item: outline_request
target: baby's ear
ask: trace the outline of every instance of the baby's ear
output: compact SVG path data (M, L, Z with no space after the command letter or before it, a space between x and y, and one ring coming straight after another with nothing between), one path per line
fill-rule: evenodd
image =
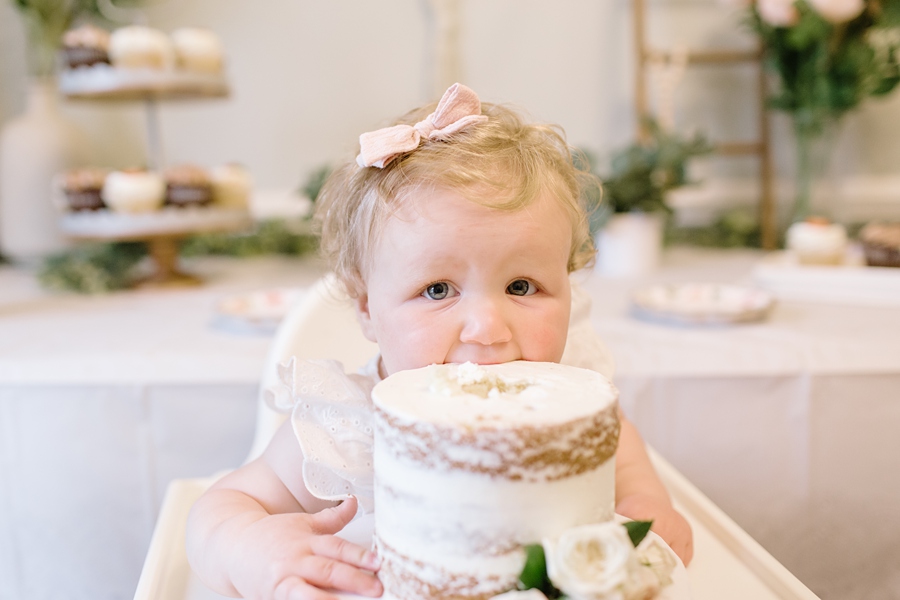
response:
M377 343L377 339L369 310L368 297L365 293L353 299L357 318L365 338L374 343Z

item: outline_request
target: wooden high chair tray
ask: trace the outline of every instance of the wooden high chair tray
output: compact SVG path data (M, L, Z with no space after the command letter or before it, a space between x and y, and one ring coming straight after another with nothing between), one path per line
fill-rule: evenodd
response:
M143 100L150 99L222 98L229 96L229 86L223 73L196 73L170 69L166 70L145 68L129 69L115 67L105 64L92 65L94 66L62 70L59 75L58 84L60 93L71 99Z

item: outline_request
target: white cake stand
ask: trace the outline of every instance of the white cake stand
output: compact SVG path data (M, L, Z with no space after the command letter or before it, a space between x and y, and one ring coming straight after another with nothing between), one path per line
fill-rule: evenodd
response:
M172 286L195 285L203 282L199 277L182 271L178 265L180 243L186 237L200 233L235 231L251 228L253 221L248 210L240 209L230 209L214 207L166 207L161 210L142 213L124 213L107 210L70 212L63 215L60 221L60 229L73 240L92 241L141 241L147 244L154 272L136 284L146 286Z

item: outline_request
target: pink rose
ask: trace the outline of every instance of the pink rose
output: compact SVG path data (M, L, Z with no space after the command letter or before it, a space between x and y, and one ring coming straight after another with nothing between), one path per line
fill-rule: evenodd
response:
M860 15L865 8L865 4L864 0L806 0L818 14L829 21L837 24L849 21Z
M799 19L799 13L795 5L795 0L757 0L757 9L763 21L772 26L777 27L789 27L797 23Z

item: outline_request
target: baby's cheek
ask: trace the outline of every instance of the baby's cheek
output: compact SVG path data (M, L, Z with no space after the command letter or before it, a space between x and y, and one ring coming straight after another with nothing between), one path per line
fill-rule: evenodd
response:
M533 341L533 346L529 343L528 353L533 355L533 357L526 356L525 358L529 360L548 362L558 362L562 357L565 347L567 331L567 324L551 323L546 322L536 327L530 336Z

